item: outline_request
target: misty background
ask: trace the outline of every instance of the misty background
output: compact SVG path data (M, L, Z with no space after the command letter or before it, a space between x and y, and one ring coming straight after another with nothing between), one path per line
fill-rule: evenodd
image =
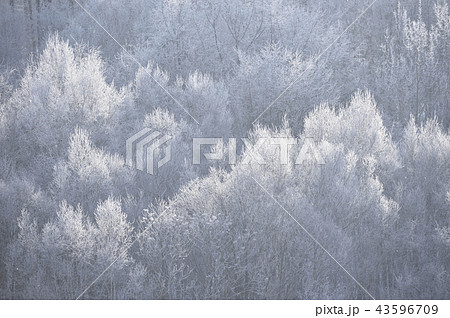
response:
M280 204L376 299L450 299L450 0L378 0L355 22L373 0L109 0L5 0L0 2L0 299L96 299L365 299L371 297L285 213ZM278 163L276 147L257 150L270 163L241 165L241 158L257 149L240 147L236 166L220 161L192 165L192 137L249 137L253 142L263 137L313 138L325 164L294 165L295 152L287 166ZM153 176L125 165L125 141L144 127L171 135L172 159Z

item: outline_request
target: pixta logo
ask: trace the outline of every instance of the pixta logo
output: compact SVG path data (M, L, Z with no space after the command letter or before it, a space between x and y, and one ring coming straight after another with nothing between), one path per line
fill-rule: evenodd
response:
M295 165L303 165L307 162L324 166L325 162L315 144L313 138L306 138L302 144L299 144L297 138L277 137L271 138L259 138L253 143L247 138L240 138L247 149L252 149L251 155L244 155L240 163L243 165L249 164L251 162L263 165L267 163L259 152L268 147L278 147L279 151L279 163L282 165L287 165L289 161L289 149L297 147L298 151L295 160ZM206 138L202 137L193 139L193 165L199 165L201 161L202 145L207 145L215 151L212 152L202 154L208 161L215 160L224 160L224 142L223 138ZM237 138L229 138L227 151L228 155L228 164L236 164L237 156Z
M171 146L169 141L173 138L171 136L165 135L157 131L152 132L150 128L145 128L126 140L126 164L131 167L133 167L135 162L136 169L147 172L152 175L156 174L157 170L171 160Z
M241 165L256 164L266 165L267 163L262 154L266 147L273 148L274 147L278 148L278 162L282 165L288 165L292 148L297 148L296 155L294 159L295 165L306 165L316 164L321 165L325 164L320 152L312 138L305 138L303 142L298 144L298 138L273 137L275 138L259 138L255 141L251 141L247 138L239 138L245 149L252 149L248 152L244 152L239 162ZM171 142L172 136L166 135L148 128L145 128L126 140L126 165L148 173L154 175L158 169L171 160ZM237 138L228 138L227 146L225 147L224 138L196 137L192 141L192 165L201 165L202 154L206 161L220 161L227 160L229 165L236 165L238 158ZM226 152L228 158L224 157Z

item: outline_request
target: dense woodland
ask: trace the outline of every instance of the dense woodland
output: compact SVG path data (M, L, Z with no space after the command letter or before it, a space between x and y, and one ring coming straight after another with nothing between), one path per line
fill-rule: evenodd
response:
M373 0L28 0L0 1L0 299L97 299L366 299L371 297L287 215L281 205L374 297L386 299L450 299L450 0L378 0L352 25ZM267 165L240 163L242 157L255 151L252 147L240 147L237 165L219 161L192 165L192 137L247 137L254 141L264 137L312 138L325 163L296 165L291 157L287 166L276 161L275 148L258 149L260 155L271 159ZM154 176L125 165L125 140L144 127L172 135L172 159ZM255 119L299 76L303 75L255 123ZM85 289L115 260L114 264L84 293ZM171 94L199 123L195 122L167 93Z

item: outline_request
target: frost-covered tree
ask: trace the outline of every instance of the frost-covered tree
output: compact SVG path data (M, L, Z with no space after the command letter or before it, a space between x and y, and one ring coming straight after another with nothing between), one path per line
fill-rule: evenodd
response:
M132 239L132 226L126 221L126 216L121 210L121 202L111 197L97 205L93 219L84 214L80 208L75 208L62 201L55 218L44 225L39 227L27 211L23 210L18 221L19 230L18 239L9 245L8 260L8 290L14 298L37 299L73 299L79 296L88 285L110 264L117 259L108 273L101 278L102 283L98 284L87 292L83 297L108 298L126 298L129 279L131 275L136 275L132 260L125 251Z
M444 2L436 2L432 11L434 16L431 23L425 22L423 10L419 10L415 19L399 4L395 14L395 24L386 33L385 42L382 47L383 54L379 57L382 67L378 67L378 84L374 82L374 88L380 97L380 101L389 125L396 124L402 127L407 125L411 113L419 123L437 117L444 126L448 127L449 123L448 102L449 69L448 62L450 54L448 43L450 24L450 18L448 10L448 4ZM395 134L400 135L402 130L397 130Z
M115 91L114 87L106 83L103 75L104 65L95 51L83 53L82 48L74 49L65 41L55 34L49 38L46 48L40 56L38 61L28 67L19 88L15 93L11 101L17 111L15 122L14 133L17 137L11 141L18 146L13 155L21 167L38 168L34 172L43 184L49 181L50 171L53 165L50 161L63 155L66 151L70 133L77 126L91 130L95 143L105 145L108 131L108 121L122 98L120 94ZM33 157L28 157L31 152Z
M69 148L67 152L67 159L61 161L54 166L52 186L54 199L58 201L65 200L73 205L79 204L86 210L92 210L96 205L99 200L104 200L111 195L118 195L134 194L133 187L134 176L135 172L125 167L123 157L106 153L92 145L90 137L86 131L77 127L72 135L70 135Z

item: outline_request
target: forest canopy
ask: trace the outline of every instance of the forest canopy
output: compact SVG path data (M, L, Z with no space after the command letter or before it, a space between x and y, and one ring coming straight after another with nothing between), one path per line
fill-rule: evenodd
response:
M12 0L0 1L0 299L387 299L446 299L450 297L450 16L448 0L349 1L239 0ZM171 159L153 175L126 165L126 140L144 128L170 136ZM193 163L192 139L219 137L226 141L217 147L232 149L231 138L247 138L237 148L236 164L202 159L200 166ZM296 162L299 153L293 150L284 165L269 159L261 165L255 157L267 159L280 154L276 147L257 147L260 138L284 138L309 144L324 162Z

